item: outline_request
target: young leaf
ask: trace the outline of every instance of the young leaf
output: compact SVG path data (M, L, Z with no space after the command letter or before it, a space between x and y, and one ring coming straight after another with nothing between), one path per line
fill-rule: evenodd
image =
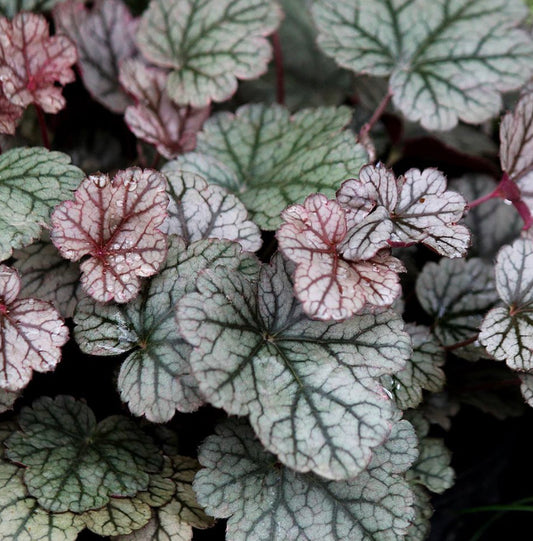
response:
M157 151L167 159L171 159L184 152L193 150L196 145L196 135L211 112L209 106L198 109L187 106L178 106L171 101L166 91L167 72L161 69L147 66L140 60L128 60L121 63L120 74L120 82L125 89L135 100L135 104L127 107L125 115L126 122L133 133L139 138L156 146Z
M122 61L133 57L137 51L134 38L137 25L125 4L120 0L97 0L91 10L87 9L83 3L76 0L68 0L57 5L54 10L54 20L58 28L74 41L78 50L80 71L84 84L94 98L112 111L122 113L131 102L128 96L121 87L119 81L119 67Z
M391 376L384 376L382 381L389 390L393 394L397 404L403 410L410 408L416 408L422 401L422 393L424 389L433 392L440 392L445 382L445 375L441 368L444 363L444 353L439 344L431 334L428 328L410 323L406 325L406 330L411 337L413 352L405 368Z
M410 353L409 337L403 332L400 318L391 312L364 315L342 323L323 323L307 319L291 293L291 283L282 258L277 255L272 265L262 268L258 284L253 284L238 273L229 274L222 268L201 272L197 284L198 293L187 294L178 302L177 315L180 332L193 347L189 361L201 391L212 404L236 415L249 415L252 426L267 449L277 454L282 463L298 471L312 471L330 479L344 479L355 476L365 468L373 449L387 438L394 410L392 403L381 387L372 378L401 369Z
M423 309L434 319L433 326L433 332L444 346L450 346L477 337L482 319L488 310L496 305L498 298L492 274L492 267L481 259L473 258L467 261L443 259L437 264L433 262L426 263L416 282L416 291L418 299ZM474 360L487 355L479 349L479 344L475 344L459 349L454 349L454 353L465 358Z
M62 258L54 245L50 242L48 234L44 234L40 240L23 249L14 251L13 256L16 260L13 264L21 276L21 296L26 297L33 297L52 302L63 317L72 317L75 307L79 300L80 294L79 282L80 274L78 265Z
M174 236L171 242L166 263L161 272L150 281L136 300L124 306L102 305L89 299L84 299L78 304L75 315L76 328L75 335L80 348L86 353L98 355L115 355L125 352L130 353L119 370L118 385L122 400L127 403L131 412L136 415L143 415L152 422L166 422L172 418L176 410L186 412L195 411L204 401L192 376L189 364L190 347L177 331L174 319L175 305L193 283L193 277L204 268L220 264L229 272L235 271L245 258L241 254L237 244L204 241L193 243L187 251L182 240Z
M23 480L23 469L15 465L10 464L4 461L0 461L0 517L1 533L3 541L75 541L79 533L84 527L84 522L80 516L70 512L66 512L59 514L52 514L41 508L36 500L29 496Z
M25 12L16 15L12 21L0 16L0 78L5 97L13 104L20 107L25 107L32 103L49 113L56 113L64 107L66 102L62 94L62 86L75 80L75 75L71 68L77 59L76 46L64 35L49 36L49 28L46 19L42 16Z
M121 416L108 417L98 424L92 411L83 403L67 396L59 396L54 399L43 397L34 402L32 406L24 408L19 415L20 431L12 435L7 442L7 458L25 466L24 482L30 494L35 497L43 508L53 512L73 511L77 513L101 507L108 503L110 496L133 496L138 492L146 489L149 482L149 474L158 471L162 466L162 458L153 442L128 418Z
M28 299L17 299L20 289L20 279L16 271L4 265L0 265L0 388L9 391L16 391L25 387L31 379L33 370L44 372L53 370L61 358L61 347L68 341L68 330L57 312L50 303L32 298Z
M233 170L238 179L238 185L224 186L237 194L251 213L254 221L263 229L275 230L281 222L279 215L284 208L292 203L302 201L309 193L319 192L331 197L339 184L367 161L366 152L362 146L356 143L353 134L343 128L350 122L351 112L346 108L320 108L303 110L292 116L281 106L250 105L239 108L235 115L228 113L220 113L209 119L198 136L197 151L214 157ZM209 178L211 182L219 183L216 178Z
M485 346L488 352L498 360L505 360L508 366L513 369L523 371L533 371L533 244L531 238L523 238L516 241L510 246L503 247L498 254L495 269L496 285L498 293L505 306L493 308L486 316L482 323L479 338L480 342Z
M207 0L200 3L193 0L152 0L147 11L143 14L137 36L138 46L145 57L156 65L173 69L168 78L167 89L172 100L181 105L190 105L194 107L205 107L212 101L220 102L230 98L237 89L237 79L252 79L264 73L271 56L271 47L265 37L275 30L281 18L280 8L271 0Z
M469 231L462 225L457 224L465 211L466 203L461 195L446 189L446 178L441 172L432 168L421 171L417 169L411 169L397 179L391 171L380 165L364 165L359 174L359 178L347 180L337 193L337 200L343 206L358 214L383 207L390 213L388 218L393 224L391 242L405 244L419 242L447 257L463 257L470 243ZM372 212L366 219L372 219Z
M414 497L402 474L416 455L416 439L412 427L404 421L395 426L386 447L378 448L368 466L357 477L344 481L328 481L313 474L296 473L278 464L275 457L263 449L248 426L241 420L230 420L217 427L215 435L208 437L200 448L199 459L204 468L197 475L193 485L200 503L215 517L228 517L228 539L254 541L262 540L283 541L290 539L305 539L309 541L350 539L355 540L398 541L403 538L414 516L413 503Z
M500 93L518 88L531 76L532 69L530 60L533 54L533 42L526 32L516 28L529 13L521 0L458 0L452 3L429 0L376 0L372 2L361 0L319 0L313 4L313 16L319 31L318 44L326 54L334 58L339 65L357 72L380 76L390 76L389 89L395 105L409 120L418 121L428 130L447 130L453 128L460 119L469 123L478 124L496 115L501 107Z
M304 205L292 205L282 213L283 224L276 234L281 251L297 265L294 277L295 294L302 303L304 311L313 318L325 320L340 320L349 318L367 306L390 306L401 293L398 272L404 270L400 261L384 252L378 253L380 249L386 246L392 227L381 211L376 212L382 219L365 223L364 229L335 200L331 201L321 194L315 194L306 198ZM348 257L343 257L343 249L351 255L360 260L350 261Z
M261 245L261 238L259 229L256 224L247 219L247 211L238 198L220 186L208 184L204 178L196 174L185 171L178 172L166 171L170 201L169 208L168 233L180 235L187 244L201 239L214 238L229 240L239 242L244 250L253 252L259 249Z
M50 212L58 203L71 196L71 190L75 190L83 177L83 171L70 164L70 156L57 152L50 152L43 148L16 148L0 154L0 200L4 203L2 213L0 213L0 261L10 257L13 248L20 248L29 244L39 237L44 223L48 222Z
M16 391L11 391L5 390L0 388L0 413L3 413L11 409L12 409L13 405L17 399L20 395L20 392Z
M51 239L63 257L76 262L85 255L91 256L80 264L82 274L81 283L84 290L99 302L115 301L121 303L128 302L136 296L140 287L140 277L147 277L155 274L166 256L166 236L160 229L167 216L168 198L165 191L166 185L165 177L156 171L134 167L117 173L111 181L107 175L100 173L87 177L76 191L74 201L66 201L56 207L52 215Z

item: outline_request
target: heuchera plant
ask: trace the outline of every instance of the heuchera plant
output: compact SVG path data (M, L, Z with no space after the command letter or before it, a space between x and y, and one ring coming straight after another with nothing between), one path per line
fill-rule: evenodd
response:
M0 1L0 539L65 541L103 537L121 541L224 539L231 541L423 541L429 534L433 497L454 485L451 455L442 438L461 402L446 379L458 370L482 374L487 366L500 368L501 380L513 378L526 404L533 406L533 72L532 18L523 0L143 0ZM441 157L426 155L423 140L439 145ZM492 401L479 398L476 405L490 410Z

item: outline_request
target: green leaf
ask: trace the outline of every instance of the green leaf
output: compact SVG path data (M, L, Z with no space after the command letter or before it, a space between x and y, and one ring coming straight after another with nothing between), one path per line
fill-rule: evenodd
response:
M433 509L430 503L430 496L428 491L424 487L415 484L411 486L415 497L414 507L415 511L415 518L408 530L405 541L424 541L427 539L431 529L430 520L433 513Z
M326 54L334 58L339 65L354 71L379 76L390 76L389 87L395 105L409 120L418 121L427 129L444 130L453 128L460 119L468 123L478 124L497 114L502 107L500 93L519 88L532 74L533 43L527 32L515 28L527 17L528 11L522 0L458 0L454 2L427 0L376 0L369 2L362 0L317 0L313 7L313 16L319 31L318 44Z
M167 89L172 100L179 104L200 107L208 105L210 101L220 102L230 98L237 88L238 79L251 79L263 74L271 57L271 48L265 37L276 29L281 17L281 12L273 0L184 0L152 0L147 11L143 14L137 36L137 43L142 53L151 63L174 70L169 74Z
M530 237L516 240L511 246L505 246L498 254L495 268L496 286L500 297L505 305L494 308L488 313L483 321L479 338L489 353L499 360L505 360L509 367L516 370L527 371L533 370L533 247Z
M51 152L43 148L15 148L0 155L0 199L3 203L3 209L0 218L0 261L9 257L15 248L21 248L29 244L40 236L43 225L49 221L49 216L55 205L72 196L71 191L76 189L84 176L81 170L70 164L70 156L57 152Z
M482 319L486 312L496 304L498 299L490 265L479 259L473 258L469 260L458 260L443 259L438 263L430 262L425 265L416 282L416 291L419 302L427 313L434 319L433 330L436 336L444 346L452 346L467 340L476 339ZM475 342L464 347L453 349L454 354L473 360L487 356Z
M420 440L419 447L419 457L407 474L407 477L415 482L420 483L431 491L440 494L452 486L454 481L455 475L453 470L450 466L451 458L451 452L446 448L442 439L425 437Z
M50 10L54 5L66 1L64 0L0 0L0 15L4 15L11 18L17 13L21 11L29 11L36 12Z
M437 392L441 390L445 382L445 375L441 367L444 363L444 353L438 342L431 334L430 330L426 327L407 323L406 330L412 339L413 352L405 368L391 376L384 376L383 381L386 386L393 395L398 406L402 409L415 408L421 403L423 390Z
M292 293L292 285L283 259L278 255L271 265L263 268L257 285L236 273L229 274L223 269L202 272L197 283L198 292L182 297L177 308L178 325L183 336L194 347L189 361L201 391L212 404L236 415L249 415L251 423L263 444L288 466L299 471L312 471L332 479L343 479L355 476L366 467L373 448L382 443L389 433L394 406L380 385L372 378L401 369L410 353L409 337L402 331L403 323L393 311L362 315L341 323L325 323L308 319Z
M204 467L197 475L193 485L200 503L205 506L207 511L217 517L229 517L227 526L228 538L237 541L284 541L289 539L322 540L381 541L402 539L414 515L412 493L402 474L416 455L416 440L411 426L404 421L395 426L386 447L378 447L368 467L355 478L344 481L328 481L313 474L296 473L278 464L275 457L263 449L251 430L243 421L231 420L217 427L216 434L207 438L200 448L199 460Z
M194 276L203 269L215 265L223 265L227 273L242 266L252 276L257 273L257 261L251 256L241 255L239 244L220 241L201 241L193 243L186 251L182 238L170 237L171 243L165 265L160 273L149 282L136 300L123 306L99 304L88 298L84 299L78 304L74 318L77 325L75 332L76 340L84 353L99 355L115 355L126 352L130 353L120 368L118 383L121 397L134 415L143 415L152 422L166 422L172 418L176 410L186 412L195 411L204 401L198 391L197 384L190 371L189 361L190 347L177 331L174 319L175 305L184 294L194 288Z
M93 413L86 405L67 396L59 396L54 399L43 397L21 411L19 418L21 430L12 435L7 442L7 458L25 466L24 481L30 494L46 509L53 512L71 511L80 512L101 507L107 504L110 496L134 496L137 492L147 489L150 473L158 471L162 465L162 458L154 444L130 419L120 416L109 417L97 424Z
M36 500L28 495L23 479L23 469L14 465L0 461L0 533L3 541L73 541L77 538L78 534L85 526L80 516L70 512L58 514L49 513L40 507Z
M252 215L253 220L263 229L275 230L281 222L279 215L284 208L293 202L302 202L306 196L313 192L320 192L331 198L342 181L352 176L367 160L366 152L362 146L355 143L354 135L344 128L349 123L351 114L348 108L322 108L302 110L292 116L281 106L250 105L239 108L235 114L220 113L209 119L198 136L197 151L214 157L232 170L237 180L228 185L228 177L208 177L209 182L222 185L238 195Z
M14 403L20 395L20 391L11 391L3 389L0 389L0 413L2 413L11 409L12 409Z

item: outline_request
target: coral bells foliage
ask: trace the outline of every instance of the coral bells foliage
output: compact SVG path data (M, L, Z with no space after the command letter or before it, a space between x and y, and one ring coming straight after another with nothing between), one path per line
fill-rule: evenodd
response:
M0 265L0 389L12 391L24 388L31 379L32 371L46 372L54 369L61 357L60 349L66 342L68 338L68 330L57 312L50 303L36 299L17 299L21 286L20 279L16 271L4 265Z
M0 103L10 102L8 113L4 115L4 106L0 118L0 126L3 133L13 133L18 119L25 107L32 103L49 113L56 113L65 106L65 100L62 94L62 86L74 80L75 75L71 68L78 58L74 44L64 34L50 37L48 24L44 16L24 12L16 15L12 21L0 16Z
M87 177L76 191L74 201L67 201L58 206L53 213L51 239L64 257L73 261L89 256L80 264L82 288L97 301L106 302L113 299L117 302L128 302L136 296L140 287L140 278L154 275L166 256L166 237L159 228L167 217L168 197L166 193L166 178L156 171L132 168L118 173L111 181L106 174L97 174Z

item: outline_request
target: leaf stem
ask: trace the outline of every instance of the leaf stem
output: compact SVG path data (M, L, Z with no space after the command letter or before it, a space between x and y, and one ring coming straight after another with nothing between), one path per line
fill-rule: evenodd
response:
M284 77L283 58L281 44L278 30L272 34L272 39L274 59L276 78L276 100L278 104L283 105L285 104L285 92Z
M42 109L39 105L35 104L34 105L37 115L38 121L41 133L41 136L43 144L49 151L50 148L50 143L48 135L45 117Z
M363 125L359 133L359 140L366 140L370 131L381 117L392 98L393 95L390 89L378 105L371 117L369 121Z
M442 346L443 349L447 351L451 351L471 344L477 341L478 339L478 335L471 337L462 341L449 345L445 346L447 345Z

